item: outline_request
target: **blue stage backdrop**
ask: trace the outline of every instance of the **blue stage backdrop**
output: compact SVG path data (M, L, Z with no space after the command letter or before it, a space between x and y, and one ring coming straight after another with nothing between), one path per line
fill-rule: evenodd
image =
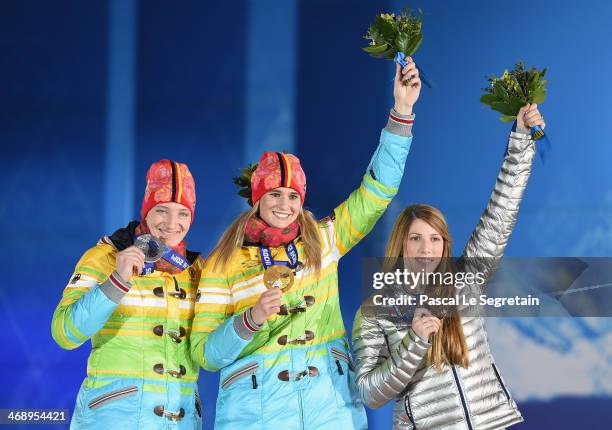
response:
M414 139L400 193L371 234L343 259L340 269L340 294L345 324L349 332L360 301L360 258L381 255L394 219L404 206L417 202L431 203L446 213L455 241L455 253L460 253L488 200L504 151L509 126L478 100L489 74L499 74L519 60L549 70L549 96L542 108L553 149L544 165L537 160L507 254L514 256L608 256L612 254L612 184L609 177L612 88L607 80L612 73L610 16L612 5L602 0L579 4L568 1L538 0L517 3L440 1L248 0L230 2L117 0L88 2L3 1L0 17L1 69L0 139L4 172L0 191L2 285L0 292L1 408L73 408L78 388L84 377L90 344L65 352L53 342L50 332L51 316L79 256L105 234L138 217L147 166L156 159L169 158L187 162L197 181L197 216L188 237L190 248L208 253L226 226L246 207L230 179L266 149L289 150L298 155L308 176L307 207L323 218L357 186L375 148L392 102L392 64L368 57L360 48L368 42L362 38L376 12L422 7L424 41L415 59L435 86L423 89L415 111ZM519 429L608 429L612 418L612 321L602 318L533 318L488 320L490 342L496 358L526 420ZM200 372L205 428L213 427L218 375ZM368 412L371 429L390 429L391 407Z

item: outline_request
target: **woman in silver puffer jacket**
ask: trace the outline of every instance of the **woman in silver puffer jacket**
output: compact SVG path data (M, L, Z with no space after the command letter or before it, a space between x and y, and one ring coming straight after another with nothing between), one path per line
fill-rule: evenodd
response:
M358 310L353 327L353 344L356 367L356 381L363 401L371 408L379 408L394 399L393 429L438 430L479 430L502 429L524 420L510 395L495 365L488 343L483 318L476 312L459 312L439 314L440 320L425 308L417 308L411 317L397 306L383 308L374 305L370 299ZM487 280L493 275L515 224L521 200L530 175L535 146L527 127L545 125L536 105L527 105L519 112L516 131L510 133L507 151L490 200L464 251L463 260L480 261L478 269ZM450 257L452 242L444 216L436 209L427 205L414 205L405 209L396 222L387 245L386 257L402 258L410 268L415 266L407 260L417 261L417 264L438 264L441 257ZM461 292L468 295L482 293L481 287L472 285Z

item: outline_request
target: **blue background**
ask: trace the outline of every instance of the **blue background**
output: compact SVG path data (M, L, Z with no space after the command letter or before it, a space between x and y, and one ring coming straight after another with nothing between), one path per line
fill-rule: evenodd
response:
M406 3L395 1L295 0L248 0L226 2L138 0L22 2L3 1L0 19L0 138L3 171L0 190L2 286L0 293L0 384L0 408L71 408L85 372L89 343L74 351L62 351L50 337L50 318L79 256L99 238L137 217L149 163L165 157L187 162L196 179L198 196L197 216L188 237L191 247L207 254L225 227L245 208L230 179L266 149L286 149L298 155L308 176L307 207L323 218L356 187L375 148L392 101L393 64L370 58L361 51L367 26L377 12L398 11ZM543 108L553 149L544 165L537 160L507 254L517 256L608 256L612 254L612 186L609 176L612 128L611 3L601 0L582 2L539 0L512 3L477 1L411 1L424 10L424 41L415 59L436 87L423 89L415 111L414 139L400 193L376 228L340 265L340 289L345 323L349 331L359 300L359 258L381 254L394 218L408 203L425 202L438 207L447 216L455 242L455 252L460 252L488 200L502 157L509 127L478 100L489 74L499 74L518 60L548 69L549 95ZM609 428L612 412L612 325L608 319L548 319L494 321L489 332L496 358L526 420L521 429ZM212 428L218 376L202 372L200 382L207 428ZM372 429L389 428L391 408L369 411Z

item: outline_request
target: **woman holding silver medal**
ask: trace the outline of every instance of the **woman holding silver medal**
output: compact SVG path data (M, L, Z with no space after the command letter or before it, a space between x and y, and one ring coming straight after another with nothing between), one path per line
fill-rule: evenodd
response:
M93 348L88 360L87 375L80 389L71 423L71 429L201 429L201 407L197 389L198 365L191 360L189 346L196 291L204 262L199 254L186 249L185 237L193 220L196 201L194 180L186 164L162 160L149 167L140 221L133 221L129 225L102 239L82 256L53 316L52 336L63 349L75 349L91 338Z
M199 288L192 338L192 355L205 370L221 372L215 429L273 428L277 426L289 429L363 429L368 427L365 411L357 393L338 299L337 268L339 260L371 230L397 191L411 142L412 108L419 95L421 84L415 64L411 60L403 70L397 65L394 83L395 105L360 187L335 209L331 216L318 221L303 207L306 194L306 178L298 158L291 154L265 152L254 170L244 169L245 177L237 179L237 184L247 186L240 194L249 198L252 208L238 217L225 232L206 262Z
M393 429L446 430L499 430L524 420L499 374L488 345L484 324L478 313L443 306L441 312L420 307L413 311L397 306L381 308L368 301L358 310L353 327L353 343L358 387L362 398L369 407L378 408L394 400ZM535 103L522 107L517 118L516 131L511 131L504 160L489 202L463 252L464 262L470 273L482 272L486 280L494 272L498 259L502 257L516 221L523 194L530 176L535 147L529 128L536 126L546 127ZM396 267L398 261L414 272L451 273L442 268L451 256L452 241L445 218L440 211L430 205L418 204L406 208L399 216L392 230L385 253L389 267ZM471 284L456 291L457 285L449 285L437 297L453 297L457 294L476 294L483 288ZM437 287L424 283L407 289L398 288L394 295L424 293L436 297Z

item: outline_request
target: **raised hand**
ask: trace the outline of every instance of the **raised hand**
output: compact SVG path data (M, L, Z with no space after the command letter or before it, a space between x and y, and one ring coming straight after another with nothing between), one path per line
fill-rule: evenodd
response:
M527 104L520 109L517 115L517 130L523 130L521 131L530 130L533 126L539 125L543 129L545 128L545 124L543 116L540 113L537 107L537 104Z
M411 57L406 57L405 59L408 64L403 68L398 64L396 62L396 71L394 85L394 93L395 103L394 108L397 113L404 115L408 115L412 114L412 109L419 96L422 84L419 75L418 69Z

